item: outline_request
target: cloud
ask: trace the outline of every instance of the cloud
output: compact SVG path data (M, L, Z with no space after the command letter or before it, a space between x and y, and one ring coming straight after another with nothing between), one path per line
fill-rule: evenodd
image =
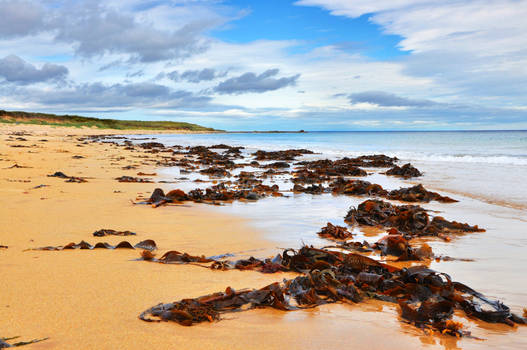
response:
M222 82L214 88L214 91L221 94L229 94L258 93L263 93L269 91L277 90L289 86L295 86L300 74L288 77L278 78L272 78L279 73L279 69L269 69L258 75L251 72L246 73L237 77L228 79Z
M187 70L180 74L178 71L174 71L167 74L168 78L172 80L177 81L184 80L191 83L199 83L203 81L211 81L218 78L223 77L228 73L226 72L222 73L218 72L214 69L210 68L206 68L199 70Z
M56 43L63 43L72 45L77 54L84 57L90 57L108 54L128 54L132 60L142 62L155 62L165 60L185 58L208 49L208 41L203 34L207 30L219 24L219 19L191 17L185 20L180 18L173 20L169 28L157 28L154 21L148 21L137 14L101 1L66 2L58 5L45 7L37 3L26 1L12 1L0 0L0 12L2 16L0 23L0 38L5 38L31 36L46 34Z
M46 63L39 69L15 55L9 55L0 60L0 77L3 77L6 81L21 84L26 84L50 81L55 81L64 80L68 74L68 69L61 65Z
M58 41L74 44L77 54L88 57L110 53L126 53L131 55L133 59L143 62L152 62L171 59L188 57L196 53L201 52L207 48L207 42L201 35L204 30L210 27L210 23L200 22L190 22L173 31L159 30L148 24L139 22L132 16L109 9L100 6L85 6L53 21L58 32L55 38Z
M81 84L65 89L59 89L50 94L47 90L30 88L21 88L10 91L4 88L1 95L16 97L18 100L49 107L74 109L83 108L117 108L121 109L134 108L155 108L161 106L165 108L194 107L204 107L210 102L211 98L206 96L197 95L191 92L183 90L173 90L166 86L149 82L122 84L106 84L98 82Z
M366 92L354 93L347 95L352 103L365 103L374 104L383 107L429 107L439 105L435 101L425 100L412 99L399 96L395 94L381 91L364 91Z
M407 76L424 77L430 78L450 92L450 94L478 100L482 103L500 96L503 103L522 103L527 96L526 90L520 86L527 83L527 72L524 68L527 64L527 21L527 1L507 0L454 0L440 1L418 0L380 0L376 1L362 0L303 0L295 2L298 5L322 7L334 15L355 18L366 15L370 21L380 26L385 34L393 34L402 37L397 47L410 53L399 60L403 67L403 71Z
M28 1L10 1L0 0L0 14L2 14L2 18L0 21L0 38L7 38L30 35L36 33L44 28L43 16L44 12L43 8L39 5Z

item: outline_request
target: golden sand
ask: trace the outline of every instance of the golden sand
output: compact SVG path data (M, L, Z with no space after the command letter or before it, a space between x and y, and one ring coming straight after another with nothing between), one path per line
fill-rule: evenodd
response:
M29 248L51 245L62 245L83 240L93 243L104 241L114 244L124 239L134 244L145 239L155 240L161 253L170 249L195 254L213 255L262 248L255 255L269 254L277 248L243 219L218 214L201 205L169 206L153 209L148 206L133 205L130 200L141 193L147 196L158 184L119 183L113 178L123 175L135 176L137 172L155 172L153 166L145 163L140 153L123 151L112 146L91 143L78 147L77 135L116 133L102 130L0 125L0 245L10 246L0 250L0 337L21 336L22 340L49 337L46 341L25 347L31 349L297 349L345 348L370 349L454 348L482 348L508 341L498 336L485 342L444 337L428 337L419 330L400 322L395 306L370 301L359 305L334 304L304 311L286 312L264 309L228 314L223 321L184 328L174 323L146 323L137 318L140 312L156 304L221 291L227 286L235 288L260 287L295 275L291 274L262 274L249 271L218 272L191 265L165 265L133 260L140 254L133 250L23 251ZM134 231L138 236L96 238L91 232L102 228ZM60 170L68 175L86 177L88 183L66 183L63 179L46 176ZM12 131L28 131L32 136L23 136L27 141L6 141ZM507 326L499 326L492 329L494 335L510 332ZM123 165L138 164L138 169L122 170ZM29 168L8 168L16 164ZM73 155L81 155L83 159L72 159ZM17 144L34 147L10 147ZM49 186L35 189L40 184Z

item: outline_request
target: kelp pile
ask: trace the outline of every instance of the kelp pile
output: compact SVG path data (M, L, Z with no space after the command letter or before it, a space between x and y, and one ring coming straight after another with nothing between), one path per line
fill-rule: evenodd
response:
M313 151L305 149L288 149L290 150L274 151L269 151L259 150L254 153L255 159L259 161L270 160L279 160L292 161L296 158L303 155L308 154L313 154Z
M296 163L296 165L302 166L301 170L309 170L314 172L320 176L365 176L368 174L364 170L358 167L356 162L352 159L348 158L343 158L336 160L331 160L327 159L311 161L305 161Z
M157 249L155 241L148 239L138 243L135 245L133 245L127 241L123 241L114 246L111 245L105 242L99 242L94 245L92 245L86 241L82 241L78 243L69 243L65 245L61 246L48 246L30 249L32 250L53 251L69 250L78 249L82 250L105 249L142 249L151 251Z
M360 254L341 252L304 246L299 250L288 249L274 259L273 264L277 266L276 271L292 271L304 274L293 279L285 280L281 283L274 283L259 289L247 289L236 291L229 287L224 291L192 299L184 299L170 303L157 305L141 313L139 318L148 322L174 321L187 327L200 322L220 320L222 314L255 308L268 307L286 311L310 308L329 303L342 302L356 303L368 298L377 299L398 304L403 318L418 327L435 330L443 334L462 336L470 335L460 323L451 320L455 310L464 311L467 316L493 323L502 323L510 325L527 323L525 318L512 313L507 306L480 293L461 283L452 281L447 274L439 273L424 266L417 266L401 269L377 261ZM245 265L264 272L255 258L255 263ZM212 265L219 265L219 260Z
M436 192L428 191L420 184L414 186L407 188L402 188L395 190L390 191L387 197L388 199L397 200L408 202L425 202L436 201L444 203L449 203L458 202L458 201L447 196L443 196Z
M414 186L390 191L385 190L380 184L373 184L367 181L356 179L346 180L340 176L328 185L333 194L340 194L358 196L373 196L386 198L392 200L397 200L407 202L420 202L427 203L431 201L436 201L444 203L453 203L458 201L447 196L443 196L436 192L426 190L423 185L419 184Z
M270 186L261 184L257 184L253 186L247 186L241 189L229 189L225 183L221 183L205 189L195 189L188 192L188 194L179 189L173 190L165 194L162 189L156 188L148 200L141 202L133 203L136 204L151 204L154 208L164 204L188 201L192 201L200 203L203 202L229 201L242 199L249 200L257 200L266 196L282 196L277 185Z
M369 226L392 227L409 236L438 236L452 233L475 232L481 232L486 231L476 226L471 226L465 223L459 223L455 221L448 221L442 217L438 216L431 218L423 207L415 205L403 205L399 206L379 200L366 200L360 204L357 208L352 208L345 217L345 221L353 225L357 224Z
M422 174L418 169L414 167L409 163L407 163L400 167L396 165L392 168L387 171L386 175L394 176L398 176L407 179L414 177L418 177L422 176Z

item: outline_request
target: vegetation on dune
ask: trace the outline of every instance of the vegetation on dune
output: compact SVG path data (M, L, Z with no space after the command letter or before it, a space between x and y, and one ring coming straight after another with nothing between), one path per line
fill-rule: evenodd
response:
M133 129L154 130L182 130L202 132L211 131L219 131L212 128L205 127L195 124L183 122L163 121L148 121L126 120L104 119L89 117L85 117L73 115L60 115L40 113L36 113L17 111L8 111L0 110L0 122L7 123L35 124L42 125L49 125L75 127L94 127L102 129L110 129L129 130Z

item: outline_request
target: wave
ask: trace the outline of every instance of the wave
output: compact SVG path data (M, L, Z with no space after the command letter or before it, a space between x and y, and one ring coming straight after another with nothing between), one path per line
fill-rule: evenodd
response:
M313 157L322 158L354 157L367 154L385 154L392 157L396 157L404 161L444 162L459 163L472 163L527 166L527 152L519 155L517 149L508 153L492 153L492 145L488 145L488 149L478 150L473 153L466 149L457 149L448 150L444 148L438 152L424 150L420 151L410 151L403 149L395 149L382 145L376 145L374 141L366 147L341 143L331 143L323 141L303 142L296 140L267 139L263 140L246 138L240 139L225 137L208 138L185 135L186 136L175 138L170 136L166 137L158 137L159 141L168 144L203 145L208 146L219 143L225 143L235 146L244 146L248 154L260 149L272 151L293 148L306 148L318 153ZM481 151L489 153L483 155ZM419 149L419 144L414 146Z

